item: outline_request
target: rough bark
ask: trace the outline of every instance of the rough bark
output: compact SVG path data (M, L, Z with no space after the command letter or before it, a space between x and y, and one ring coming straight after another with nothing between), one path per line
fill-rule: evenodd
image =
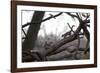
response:
M41 23L38 21L41 21L42 20L45 13L44 11L35 11L35 13L34 13L32 18L31 23L33 23L35 24L31 24L29 27L27 34L27 40L26 38L22 44L22 51L27 51L33 49L35 42L36 38L37 40L37 35L40 28Z

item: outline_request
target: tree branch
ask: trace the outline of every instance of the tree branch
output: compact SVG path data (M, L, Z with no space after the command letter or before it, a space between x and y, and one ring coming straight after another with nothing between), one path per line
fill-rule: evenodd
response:
M25 32L23 28L22 29L22 30L25 36L25 38L27 38L27 34Z
M78 22L82 21L78 15L78 13L75 14L77 15L72 14L68 12L65 13L67 14L73 18L75 17L76 18L80 21Z
M71 31L74 32L73 27L75 27L75 25L72 25L72 27L68 24L70 23L67 23Z
M63 13L61 11L60 13L53 16L48 17L44 19L41 21L36 22L32 23L29 23L22 25L22 29L23 28L31 24L32 24L36 23L34 24L44 22L53 18L57 17Z

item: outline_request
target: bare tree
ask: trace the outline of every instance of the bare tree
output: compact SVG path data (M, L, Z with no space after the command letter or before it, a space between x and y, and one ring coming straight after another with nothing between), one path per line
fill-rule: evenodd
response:
M41 56L43 57L39 56L42 54L38 52L40 51L37 51L37 53L33 51L29 53L33 55L31 56L30 54L31 58L31 61L33 61L33 59L40 60L38 61L42 60L41 61L47 60L51 60L49 59L54 60L55 60L55 56L57 60L58 59L62 57L64 58L66 55L65 51L63 51L67 49L65 48L64 48L61 50L59 50L59 48L66 44L75 40L78 39L78 47L79 49L80 41L80 35L83 35L81 34L80 33L81 29L83 30L84 34L87 39L88 40L87 45L85 52L87 52L89 48L90 36L89 32L87 28L87 27L91 26L87 23L90 23L90 20L88 19L90 15L88 14L85 15L81 13L77 13L71 14L73 13L66 12L66 14L70 16L74 19L75 18L77 18L78 22L79 20L79 25L75 31L74 32L73 27L76 25L70 26L69 22L68 25L70 29L70 31L66 31L66 33L62 35L64 38L58 41L56 42L58 43L52 43L54 44L47 46L49 47L46 47L50 49L46 49L46 54L44 55ZM40 28L41 23L48 20L52 18L53 18L57 19L55 18L63 13L61 12L58 14L53 16L52 14L49 15L51 16L45 19L43 19L44 13L46 12L40 11L36 11L33 16L32 21L31 19L31 23L26 24L21 27L23 28L27 26L27 25L31 25L30 26L26 35L27 37L23 43L23 47L22 45L23 51L25 51L29 50L29 51L34 48L34 44L37 38L37 35ZM25 55L23 59L25 61L27 61ZM84 21L82 18L83 16L85 19ZM69 37L67 37L65 36L69 35ZM64 55L62 55L60 54L64 53ZM73 34L70 33L73 32ZM32 58L33 57L35 58Z

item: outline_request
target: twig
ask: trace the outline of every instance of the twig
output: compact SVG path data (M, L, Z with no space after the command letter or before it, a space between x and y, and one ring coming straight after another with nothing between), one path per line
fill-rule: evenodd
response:
M70 23L67 23L71 31L74 33L73 27L76 25L72 25L72 27L68 24Z

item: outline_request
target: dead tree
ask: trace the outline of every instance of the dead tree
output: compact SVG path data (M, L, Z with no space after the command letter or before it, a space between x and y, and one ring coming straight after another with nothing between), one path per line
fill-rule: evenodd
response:
M86 27L86 24L89 23L89 20L82 20L79 16L77 12L76 14L78 15L74 15L70 13L65 13L72 17L74 17L78 19L79 21L79 25L77 29L76 30L73 35L69 35L71 36L64 39L62 39L55 44L51 46L51 49L48 49L46 54L47 56L50 55L60 47L65 44L70 42L76 39L77 39L77 38L79 35L80 30L83 29L83 30L88 41L89 41L90 36L89 32Z
M78 13L76 13L76 15L67 12L66 14L68 14L70 16L74 18L74 17L77 18L79 20L79 25L78 28L75 31L71 30L72 32L74 32L74 34L70 35L70 37L65 38L58 41L57 41L57 43L55 43L50 46L49 46L49 49L46 50L46 53L45 56L41 58L41 57L39 58L37 57L35 58L36 59L38 60L38 59L40 60L43 61L44 59L43 59L45 57L46 59L45 60L50 60L50 57L52 60L56 57L56 59L58 59L63 57L63 58L69 55L64 54L64 55L59 55L61 53L61 54L67 51L64 51L63 50L60 52L58 51L58 52L57 51L55 55L53 55L56 50L58 50L58 48L59 48L65 44L73 41L73 40L76 40L79 37L79 32L81 31L82 28L84 32L84 34L85 35L88 41L88 42L90 41L90 34L89 34L89 31L87 30L87 26L85 25L91 21L88 20L88 18L84 20L82 20L82 19ZM37 31L37 32L34 32L34 33L32 32L31 31L27 33L27 37L28 37L29 41L26 42L26 44L23 45L28 45L25 47L25 46L24 46L24 48L31 50L32 48L34 48L34 45L33 44L34 44L37 37L37 34L40 28L39 28L41 23L44 21L51 19L51 18L54 18L54 16L53 17L51 16L48 18L43 20L42 19L44 15L44 12L43 13L39 13L39 14L34 14L35 16L38 16L39 15L39 18L33 19L33 21L35 20L35 21L38 20L40 22L36 23L36 25L35 25L35 22L33 22L30 24L30 28L32 26L32 24L34 24L33 27L31 28L31 30L35 29L35 31ZM29 39L29 36L31 35L32 38L34 37L34 39ZM62 13L59 13L58 15L55 16L58 16L61 15ZM28 33L30 33L30 32L33 34L30 34L30 35ZM34 54L34 55L37 55L33 53L32 55ZM41 18L40 18L40 15L41 15ZM35 28L37 26L37 29ZM34 34L35 34L35 37L34 37ZM24 41L25 42L26 40ZM34 56L31 56L34 57ZM34 16L33 17L34 18ZM35 27L34 26L35 25ZM64 50L66 50L64 49ZM60 57L58 58L58 57ZM25 25L26 26L26 25ZM23 26L24 27L24 26ZM29 31L29 30L28 31ZM28 35L29 35L29 36ZM31 46L32 45L32 46ZM22 47L23 48L23 47ZM27 48L26 47L27 47ZM52 55L53 55L53 56Z

